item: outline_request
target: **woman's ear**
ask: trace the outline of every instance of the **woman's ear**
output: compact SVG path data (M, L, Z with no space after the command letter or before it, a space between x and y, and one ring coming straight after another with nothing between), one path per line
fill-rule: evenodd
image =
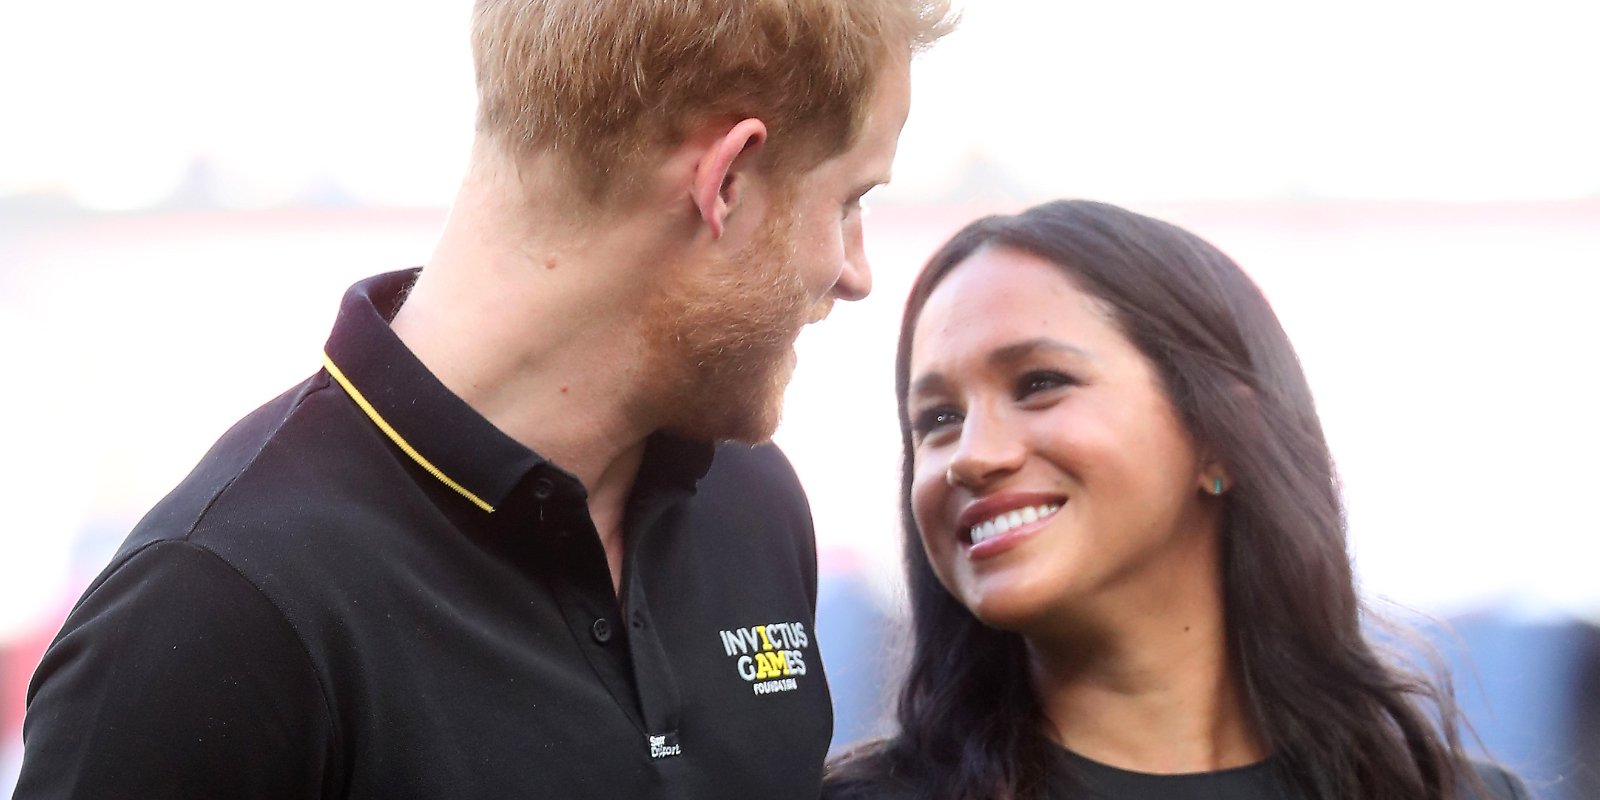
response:
M1232 485L1232 481L1225 468L1218 462L1213 462L1200 472L1199 479L1201 492L1214 496L1219 496L1225 493Z
M1257 395L1253 389L1242 382L1235 381L1214 401L1228 407L1214 409L1225 420L1219 423L1226 429L1232 428L1231 434L1213 430L1212 435L1251 437L1261 434L1263 425ZM1235 482L1228 465L1221 459L1211 445L1206 444L1201 447L1200 465L1197 478L1200 490L1207 495L1220 496L1233 487Z

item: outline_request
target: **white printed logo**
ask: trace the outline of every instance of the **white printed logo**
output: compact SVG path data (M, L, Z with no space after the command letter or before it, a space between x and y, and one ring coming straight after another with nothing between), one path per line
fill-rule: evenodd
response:
M648 734L648 741L651 759L658 759L677 756L681 755L681 748L676 733L670 733L661 735Z
M805 649L809 647L809 638L803 622L786 622L719 631L726 656L735 659L734 666L739 676L752 685L753 692L759 696L798 689L798 678L806 675Z

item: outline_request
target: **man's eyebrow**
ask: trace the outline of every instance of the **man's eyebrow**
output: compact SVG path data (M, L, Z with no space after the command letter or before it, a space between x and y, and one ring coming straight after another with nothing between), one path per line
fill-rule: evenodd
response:
M874 189L888 184L890 180L889 176L886 175L870 179L858 185L854 191L854 195L858 197L863 196Z
M877 179L877 181L868 181L857 186L850 190L850 197L857 198L867 197L867 193L889 182L882 179Z

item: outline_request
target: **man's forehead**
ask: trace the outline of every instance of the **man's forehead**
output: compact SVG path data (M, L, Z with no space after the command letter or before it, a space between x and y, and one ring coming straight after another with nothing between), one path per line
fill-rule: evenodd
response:
M865 124L861 144L870 157L882 159L881 171L883 179L887 181L897 143L909 115L911 101L909 59L888 64L879 79Z
M889 182L899 137L909 114L910 104L909 59L905 62L888 65L880 76L864 120L860 136L848 149L823 162L818 172L833 172L835 177L857 184L864 188Z

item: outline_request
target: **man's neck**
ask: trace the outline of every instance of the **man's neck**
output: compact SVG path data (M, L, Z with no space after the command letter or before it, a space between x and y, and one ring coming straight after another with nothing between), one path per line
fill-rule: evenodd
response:
M396 333L441 382L502 431L575 475L589 492L590 510L612 562L614 581L620 576L622 514L649 435L660 425L639 393L640 377L648 363L637 311L653 287L644 264L652 247L648 232L619 226L608 231L560 224L555 209L542 209L487 168L475 168L462 190L438 246L391 325Z

